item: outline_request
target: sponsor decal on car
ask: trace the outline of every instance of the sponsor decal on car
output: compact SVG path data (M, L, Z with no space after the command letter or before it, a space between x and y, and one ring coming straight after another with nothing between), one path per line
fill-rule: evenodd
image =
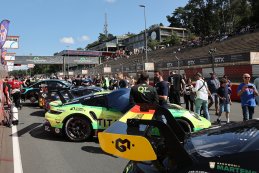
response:
M71 110L78 111L84 112L85 111L83 108L77 107L73 107L69 110L73 111Z
M211 169L214 169L218 171L230 172L237 173L257 173L257 171L247 169L239 167L241 166L239 165L227 163L215 162L209 162L209 165Z
M125 152L128 148L129 151L131 147L131 142L127 139L122 140L121 138L117 139L115 142L115 146L117 150L121 152ZM134 147L134 144L132 144L132 147ZM114 143L114 141L111 142Z

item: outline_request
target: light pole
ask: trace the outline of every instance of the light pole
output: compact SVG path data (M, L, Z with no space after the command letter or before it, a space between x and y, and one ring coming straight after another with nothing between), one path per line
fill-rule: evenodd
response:
M177 59L178 67L178 74L180 74L180 62L178 57L176 56L174 57Z
M216 48L211 49L209 51L210 56L211 54L212 64L212 72L215 73L215 62L214 53L216 52Z
M146 60L145 58L146 62L148 62L147 49L147 39L146 26L146 16L145 5L138 5L143 8L144 8L144 18L145 26L144 35L145 39L144 37L145 41L145 56Z
M69 46L67 46L67 53L68 61L69 63ZM69 64L68 62L67 65L68 69L67 72L68 77L69 75Z

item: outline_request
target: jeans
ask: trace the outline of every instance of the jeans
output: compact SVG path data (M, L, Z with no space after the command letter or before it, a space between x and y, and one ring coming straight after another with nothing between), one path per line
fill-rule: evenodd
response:
M242 106L243 118L244 121L251 119L253 119L254 109L254 107L250 106Z
M186 109L189 110L194 111L193 106L194 108L194 102L190 97L190 95L186 95L185 93L184 98L184 100L186 104Z
M201 106L203 109L205 118L210 121L210 117L208 109L208 101L197 98L195 101L195 113L199 114L200 115Z

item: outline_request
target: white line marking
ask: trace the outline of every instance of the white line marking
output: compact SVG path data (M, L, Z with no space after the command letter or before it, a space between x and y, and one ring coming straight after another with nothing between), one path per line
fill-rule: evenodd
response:
M14 169L14 173L23 173L22 163L21 158L20 149L18 137L17 130L17 126L12 126L12 135L13 151L13 159Z

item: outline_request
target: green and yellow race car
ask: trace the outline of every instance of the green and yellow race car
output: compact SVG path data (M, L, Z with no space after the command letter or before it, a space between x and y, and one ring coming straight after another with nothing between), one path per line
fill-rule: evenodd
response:
M141 112L140 110L130 109L132 107L129 103L129 97L130 89L121 89L108 93L110 92L100 93L96 93L88 96L81 101L81 103L68 103L62 104L56 101L58 104L51 103L50 109L45 115L45 120L44 127L46 131L51 131L58 134L64 134L69 140L74 141L83 141L93 136L97 136L97 133L104 130L110 126L111 124L119 119L123 116L124 119L135 117L139 117L151 119L153 118L153 114L148 114L145 112ZM168 109L171 113L177 120L185 132L192 132L207 128L211 126L211 122L202 117L177 105L169 104Z

